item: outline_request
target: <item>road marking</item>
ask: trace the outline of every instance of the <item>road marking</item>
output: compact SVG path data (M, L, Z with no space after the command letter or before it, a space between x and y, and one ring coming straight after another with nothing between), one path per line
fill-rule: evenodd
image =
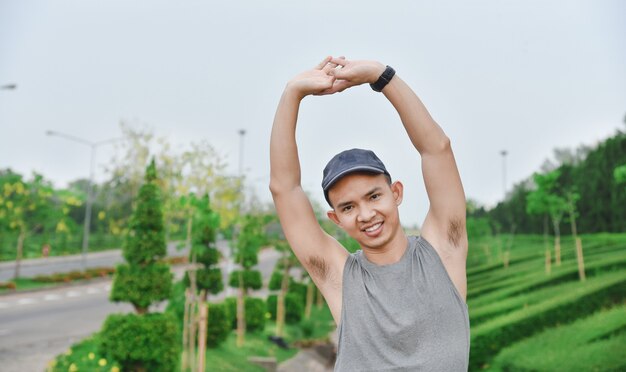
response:
M44 300L47 301L52 301L61 299L61 296L56 294L49 294L45 296L44 295Z
M66 297L77 297L81 295L81 293L77 291L70 291L66 293Z
M0 336L3 336L7 335L11 333L11 331L7 329L0 329Z
M2 302L0 302L0 308L5 308L9 306L9 304Z
M95 288L88 288L87 290L87 294L96 294L102 292L99 289Z
M109 291L111 290L111 286L112 285L108 284L104 286L104 290L108 292Z
M38 302L34 299L30 298L22 298L24 299L20 299L17 303L19 305L25 305L32 304Z

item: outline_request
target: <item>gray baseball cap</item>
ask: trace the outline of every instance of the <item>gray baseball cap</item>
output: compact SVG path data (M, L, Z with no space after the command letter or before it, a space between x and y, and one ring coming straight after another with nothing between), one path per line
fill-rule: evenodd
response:
M328 195L330 188L346 175L357 172L363 172L377 174L384 174L391 177L382 161L376 155L373 151L354 148L355 149L346 150L334 156L328 163L324 169L323 174L322 186L326 201L331 205Z

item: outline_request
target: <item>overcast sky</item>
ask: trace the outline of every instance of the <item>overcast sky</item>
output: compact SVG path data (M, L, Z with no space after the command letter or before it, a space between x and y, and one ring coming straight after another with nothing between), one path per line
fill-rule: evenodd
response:
M491 207L503 198L502 150L507 150L507 187L536 172L555 147L576 147L582 143L590 145L613 134L622 124L626 109L626 2L622 1L343 1L85 1L42 1L0 0L0 85L17 82L17 90L0 90L0 168L10 167L24 175L37 170L60 187L89 173L89 148L45 133L48 128L97 142L121 135L118 122L143 123L181 148L206 138L229 162L229 171L236 174L239 158L238 129L246 129L243 161L250 184L262 200L271 200L267 187L269 172L269 137L275 108L285 83L294 75L314 65L326 55L345 55L349 59L375 59L394 67L422 99L437 122L450 137L467 196ZM321 175L324 165L336 152L353 147L371 148L382 158L394 178L405 183L405 199L400 211L404 224L421 224L428 208L418 154L412 147L393 108L385 98L364 85L334 96L306 98L301 109L298 134L304 188L322 203ZM114 146L99 147L97 180L107 178L101 167L113 157Z

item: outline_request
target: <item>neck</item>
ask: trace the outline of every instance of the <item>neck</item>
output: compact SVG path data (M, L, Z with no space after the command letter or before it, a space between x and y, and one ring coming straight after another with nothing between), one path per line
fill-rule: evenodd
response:
M400 228L399 233L395 234L393 239L383 246L375 248L373 248L362 246L362 249L368 261L377 265L386 265L398 262L404 254L408 245L408 238Z

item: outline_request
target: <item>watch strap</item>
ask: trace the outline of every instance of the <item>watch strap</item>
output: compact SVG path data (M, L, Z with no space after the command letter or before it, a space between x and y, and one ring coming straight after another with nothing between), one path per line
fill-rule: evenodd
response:
M371 83L370 86L373 90L377 92L381 92L385 86L389 83L395 74L395 70L391 67L387 65L384 71L375 83Z

